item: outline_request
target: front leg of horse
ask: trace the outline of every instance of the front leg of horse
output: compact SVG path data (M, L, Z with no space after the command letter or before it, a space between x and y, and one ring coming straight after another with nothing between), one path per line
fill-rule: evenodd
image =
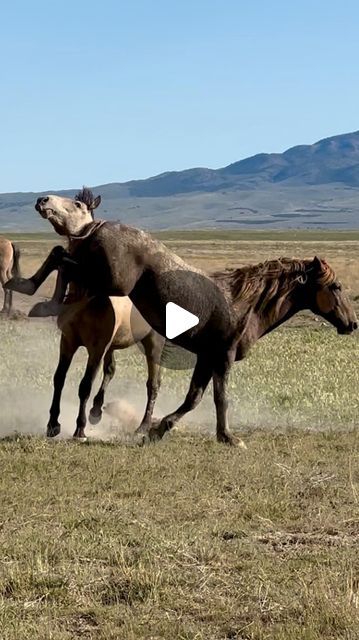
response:
M81 441L85 441L86 439L85 431L86 423L86 408L89 397L91 393L92 385L94 379L98 370L102 354L95 362L93 359L89 359L83 379L81 381L79 388L79 398L80 402L79 411L76 423L76 428L73 437Z
M164 340L158 336L155 332L152 332L141 341L145 350L148 373L148 377L146 385L147 389L147 401L144 415L138 428L136 429L135 434L145 434L151 429L152 423L152 418L154 407L161 384L161 370L160 363Z
M66 292L69 280L63 267L59 267L58 271L54 293L52 299L35 304L30 310L28 316L31 317L46 317L59 315L63 307L62 305Z
M92 425L96 425L101 421L102 415L102 409L104 402L104 398L106 390L109 384L114 376L116 369L116 363L113 351L111 349L105 353L103 368L103 379L100 387L97 393L94 398L92 407L89 414L89 421Z
M148 439L153 442L161 439L167 431L171 430L180 419L187 413L192 410L198 405L202 398L205 390L212 376L212 368L208 360L198 357L197 363L192 377L189 390L184 401L177 410L166 416L157 424L153 424L148 433Z
M55 437L61 432L61 426L58 420L60 412L60 406L61 396L67 373L74 354L76 350L76 346L63 336L62 335L60 346L60 359L53 379L54 389L52 403L50 409L50 417L47 426L47 437Z
M19 277L12 278L4 284L4 288L10 290L29 295L33 295L41 285L53 271L59 267L63 258L67 253L62 246L55 246L52 250L44 262L35 274L28 279Z
M136 429L135 434L146 434L151 430L152 426L152 418L154 407L156 401L160 386L160 380L153 380L149 379L146 384L147 388L147 402L144 415L142 420L138 428Z

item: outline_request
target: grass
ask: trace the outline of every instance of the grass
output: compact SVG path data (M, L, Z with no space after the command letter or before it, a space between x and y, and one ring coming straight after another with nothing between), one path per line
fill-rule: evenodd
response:
M296 230L263 230L233 229L229 230L225 229L192 229L190 230L175 230L157 231L153 232L154 236L165 242L173 240L185 242L200 241L211 241L215 240L226 241L290 241L288 242L297 241L359 241L359 230L304 230L300 229ZM59 242L59 238L54 232L22 233L13 233L6 231L5 235L14 242L51 242L55 244Z
M357 429L359 422L359 336L341 337L326 325L305 315L257 343L248 359L235 367L230 377L231 423L247 443L247 451L225 448L214 441L214 411L210 392L181 428L158 445L139 449L123 437L123 422L108 429L109 419L88 433L117 436L107 441L93 439L83 446L67 439L48 443L43 437L52 388L52 376L57 360L59 334L54 323L27 320L0 322L1 433L0 448L0 618L1 640L71 640L78 638L101 640L357 640L359 624L359 455ZM174 239L168 241L188 260L211 268L278 255L324 254L333 263L356 305L359 301L357 241L319 241L312 236L308 242L273 238L264 243L247 239L230 244L220 239L189 243ZM146 372L141 354L134 348L118 354L118 370L107 397L120 398L143 411ZM74 430L79 379L84 369L85 355L80 352L73 363L64 397L62 421L66 435ZM189 372L166 371L156 412L159 416L176 405L187 389ZM31 270L48 249L37 241L23 243L24 271ZM16 297L17 304L33 303Z
M171 638L212 640L240 638L255 639L356 639L358 626L358 511L357 436L355 432L318 434L298 432L269 434L259 430L247 437L248 451L229 450L210 440L173 435L159 445L143 449L99 443L81 446L66 442L53 445L39 439L18 438L3 442L1 448L3 506L1 534L0 617L4 640L38 637L63 640L72 638L127 639Z

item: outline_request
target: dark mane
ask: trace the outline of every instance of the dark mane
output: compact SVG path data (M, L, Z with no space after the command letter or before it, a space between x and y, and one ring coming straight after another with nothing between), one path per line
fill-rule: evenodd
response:
M83 186L83 188L74 196L74 200L77 200L84 203L89 209L90 211L90 207L94 200L94 195L92 191L92 190L85 186ZM93 218L93 213L91 209L92 216Z
M304 284L310 275L315 275L316 282L323 286L333 283L336 279L336 275L330 266L322 259L321 264L321 269L312 274L313 268L313 261L282 257L274 260L270 260L254 265L248 265L241 268L231 269L213 273L212 277L229 289L233 303L239 303L251 306L260 313L268 311L274 306L275 313L283 300L295 287L299 283Z

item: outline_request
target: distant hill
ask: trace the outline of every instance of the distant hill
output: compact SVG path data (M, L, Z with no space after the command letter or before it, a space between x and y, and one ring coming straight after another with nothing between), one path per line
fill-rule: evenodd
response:
M143 180L135 180L124 183L113 183L94 187L94 191L102 194L103 204L99 215L109 219L120 219L131 224L154 229L178 228L251 227L286 228L359 228L359 131L323 139L312 145L295 146L282 153L261 153L219 169L197 168L174 172L168 172ZM0 195L0 229L16 231L46 230L49 226L38 217L32 207L39 193L9 193ZM77 189L54 193L73 196Z

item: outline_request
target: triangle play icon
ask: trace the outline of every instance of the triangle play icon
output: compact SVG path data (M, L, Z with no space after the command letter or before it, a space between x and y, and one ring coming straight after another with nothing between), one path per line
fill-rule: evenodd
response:
M168 339L172 339L194 327L199 323L199 318L185 309L174 303L170 302L166 304L166 324L165 328L166 332L166 336Z

